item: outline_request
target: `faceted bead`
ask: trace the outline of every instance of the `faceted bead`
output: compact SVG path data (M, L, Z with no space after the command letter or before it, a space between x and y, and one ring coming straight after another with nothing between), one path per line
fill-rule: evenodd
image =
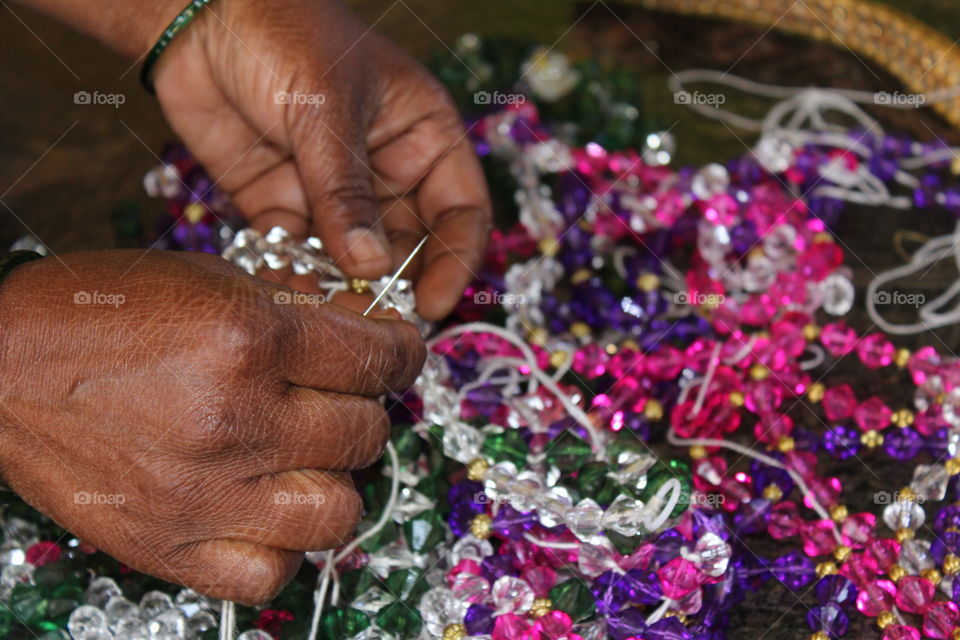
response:
M168 594L158 591L150 591L143 595L140 601L140 608L141 614L145 619L149 619L169 609L174 607L172 599Z
M682 558L678 557L673 559L657 571L664 595L674 600L678 600L699 586L701 582L701 574L694 564Z
M620 494L610 505L604 513L603 518L603 527L614 531L628 537L637 535L643 528L641 516L643 503L624 494Z
M849 514L840 527L842 537L844 544L854 549L859 549L869 542L876 526L876 517L873 513L864 513Z
M824 631L832 638L837 638L844 635L847 631L849 624L849 620L846 614L843 610L837 603L829 602L829 603L816 607L808 611L807 618L808 625L813 629Z
M891 424L892 411L878 396L872 396L859 404L854 410L853 417L858 426L864 431L878 431L886 428Z
M546 527L553 527L565 523L566 514L572 509L572 500L567 490L563 487L553 487L538 497L536 506L538 518L541 524Z
M492 636L492 640L515 640L526 637L531 625L518 615L511 613L507 613L498 616L495 620Z
M829 354L835 357L839 357L848 353L853 349L856 344L857 338L856 332L841 322L829 324L823 327L820 336L821 342Z
M816 575L813 561L796 551L791 551L779 557L774 562L772 572L775 578L791 590L796 590L810 583Z
M422 627L422 620L420 614L417 610L406 603L398 600L380 609L376 616L376 624L385 631L395 636L404 637L413 637L417 635Z
M549 596L555 607L570 614L576 622L592 615L596 608L596 601L590 589L579 579L570 579L559 584L550 590Z
M564 612L555 610L539 617L534 624L530 634L530 640L567 640L573 625L570 616Z
M557 573L552 568L543 566L528 566L523 569L521 573L521 577L531 588L534 592L535 596L539 598L545 598L556 583Z
M828 420L833 421L840 421L849 418L852 414L856 406L856 399L850 386L846 384L828 388L824 393L822 401L825 414Z
M904 625L889 625L883 629L881 640L920 640L921 636L919 631L915 627Z
M846 604L855 600L858 590L852 582L844 577L839 575L829 575L820 579L816 585L815 590L818 601L822 604L832 601L834 601L841 605Z
M922 631L924 635L937 640L945 640L950 638L953 631L960 623L960 615L957 604L950 602L935 602L929 606L924 615Z
M823 445L828 454L834 458L840 460L844 460L856 455L860 448L860 434L855 429L842 425L837 425L826 430L823 436Z
M768 533L775 539L779 540L797 535L800 531L803 522L799 515L798 509L795 503L789 502L782 502L772 507L768 523Z
M893 582L886 580L875 580L864 585L857 597L856 602L857 609L863 614L869 617L875 617L882 611L889 610L893 605L896 592L896 587Z
M483 577L469 573L463 572L457 574L451 585L451 590L460 601L468 603L475 603L484 602L490 592L490 582Z
M910 487L924 500L943 501L951 477L942 463L929 465L917 465L914 471L914 475Z
M490 634L492 632L494 625L493 609L489 607L479 604L473 604L468 608L464 618L464 624L469 635L473 636Z
M82 605L76 609L71 613L67 627L72 637L77 638L82 638L91 637L97 633L109 633L107 626L107 619L105 613L98 608L90 605Z
M108 577L99 577L92 581L88 587L85 596L86 603L101 609L106 606L110 599L116 596L123 596L119 587L113 579Z
M861 361L869 368L873 369L887 366L892 363L896 349L892 342L882 333L874 333L864 337L857 345L856 349Z
M443 587L436 587L423 594L418 606L424 624L429 632L435 636L442 636L444 628L452 622L460 622L465 612L465 603L452 591Z
M529 585L521 579L511 576L503 576L494 583L491 590L491 595L495 605L497 614L510 613L524 613L530 609L535 598L535 594Z
M830 520L818 520L804 524L802 531L803 547L805 553L809 556L813 557L827 554L832 552L837 543L834 534L834 523Z
M896 601L897 607L910 613L922 613L926 607L933 599L936 587L927 579L917 576L904 576L897 584L897 590Z
M625 640L642 637L646 627L646 614L639 608L629 607L607 617L607 629L610 635L613 640Z
M565 518L565 523L572 533L583 542L591 542L597 539L602 529L604 519L603 509L593 500L588 498L580 501L574 508L567 511Z
M875 573L887 572L885 571L898 562L901 546L895 540L888 538L877 538L868 543L866 547L866 557L872 560L875 567L871 567Z
M706 532L697 542L693 552L700 557L695 564L700 571L711 577L719 577L726 571L732 552L730 545L716 534L712 532Z
M909 574L918 574L927 569L935 567L930 552L930 543L926 541L914 538L906 541L902 544L901 549L899 563Z

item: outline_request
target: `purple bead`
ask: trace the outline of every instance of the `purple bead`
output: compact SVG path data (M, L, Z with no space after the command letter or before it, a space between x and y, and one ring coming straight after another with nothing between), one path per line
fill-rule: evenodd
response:
M643 640L693 640L693 636L686 626L675 617L668 617L660 620L648 627Z
M707 533L714 533L724 540L728 540L730 536L729 528L725 522L722 514L716 513L712 514L706 510L700 509L691 510L694 537L698 538Z
M679 555L680 548L689 544L681 534L673 529L669 529L661 534L654 543L655 551L654 557L657 563L664 564Z
M493 531L503 537L516 540L522 538L523 534L533 526L534 519L531 514L524 514L518 511L509 505L503 505L494 518L492 524Z
M641 569L631 569L624 574L617 587L622 590L626 601L630 603L652 605L660 603L663 595L658 576L655 572Z
M734 528L738 536L759 533L766 529L768 519L771 505L770 501L763 498L754 498L738 509L734 516Z
M960 189L952 188L947 190L944 192L945 198L945 206L951 213L960 214Z
M647 629L645 622L646 614L643 610L633 607L629 607L621 611L611 615L606 619L608 632L613 640L626 640L632 637L640 637Z
M756 461L752 461L750 467L750 474L753 478L757 493L760 494L770 485L776 485L784 495L789 495L794 487L794 481L784 469L780 469L762 464Z
M918 208L929 208L935 203L934 194L930 191L923 188L916 188L913 193L913 197L914 205Z
M891 430L885 434L883 449L892 459L904 461L914 458L921 450L923 443L921 436L912 428L906 428Z
M882 181L887 182L892 179L899 169L898 163L893 158L877 155L870 160L870 171Z
M846 614L837 603L831 602L812 609L808 612L807 621L810 628L817 631L821 630L825 632L832 638L837 638L845 634L849 626L849 620Z
M482 635L486 635L492 633L494 626L494 609L478 604L473 604L467 610L464 619L464 624L469 635L473 636Z
M616 587L620 577L612 571L606 571L595 579L591 586L591 591L596 599L596 605L598 613L607 616L617 613L624 606L624 593Z
M856 455L860 446L860 434L853 428L842 425L838 425L827 429L823 436L823 447L828 453L832 457L839 460L844 460Z
M815 570L813 561L799 551L791 551L775 560L773 564L773 575L789 589L798 589L811 582L815 575Z
M960 506L956 505L950 505L940 509L933 521L933 527L938 534L943 534L947 528L954 527L960 527Z
M482 561L481 566L482 573L491 583L506 575L515 575L519 572L513 566L512 558L508 555L493 555L487 557Z
M840 575L835 575L826 576L818 581L815 588L817 599L822 604L826 604L827 602L834 601L840 604L851 603L855 600L858 591L855 585L848 579Z
M945 557L948 553L957 554L960 549L960 533L953 531L946 531L941 534L937 535L932 542L930 550L931 555L937 564L942 564Z

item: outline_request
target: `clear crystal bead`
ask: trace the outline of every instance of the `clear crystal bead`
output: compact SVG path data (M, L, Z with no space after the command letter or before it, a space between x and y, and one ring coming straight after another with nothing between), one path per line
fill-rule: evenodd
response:
M546 491L538 497L536 501L538 518L541 524L546 527L553 527L564 523L567 513L572 507L572 500L566 488L557 486Z
M915 502L906 500L897 500L897 501L885 507L883 513L883 521L891 530L895 531L902 528L912 529L916 529L923 525L925 518L925 513L922 507Z
M396 600L396 598L380 588L373 587L362 592L351 602L350 606L364 612L371 613L375 613L385 606Z
M643 490L646 485L646 475L650 468L655 464L656 460L653 456L636 452L626 451L619 454L617 460L619 467L616 471L608 472L608 477L625 486L632 486L639 490Z
M466 534L453 544L447 556L447 561L450 567L454 567L461 561L465 559L470 559L479 562L484 558L493 553L493 548L490 540L481 540L470 534Z
M499 462L488 469L484 477L484 488L488 496L495 500L502 498L508 498L512 491L512 487L514 480L518 474L516 466L510 462Z
M512 506L519 511L524 512L529 512L534 508L537 496L543 492L543 485L537 474L531 471L524 471L519 474L513 484L511 498Z
M252 630L248 630L242 633L238 636L237 640L273 640L273 637L269 634L261 630L254 629Z
M822 298L822 308L829 314L836 316L842 316L849 312L853 305L855 298L855 291L853 285L847 277L837 273L833 273L828 276L820 283L819 287Z
M171 597L166 593L159 591L149 591L142 596L140 603L140 608L142 617L148 620L169 609L172 609L174 605Z
M394 521L401 524L415 517L421 513L435 506L435 502L432 501L423 494L410 487L404 487L399 493L398 499L393 512L392 517Z
M104 608L109 627L113 630L124 621L131 620L141 623L141 615L140 608L135 604L122 596L113 596Z
M914 490L916 494L926 500L940 501L944 499L949 482L951 477L944 466L941 464L921 465L916 466L910 488Z
M786 171L793 162L794 148L787 140L777 135L769 134L761 137L754 150L754 154L758 161L769 171L776 174Z
M603 511L594 500L588 498L580 501L574 508L568 510L565 516L564 523L576 537L585 542L592 542L602 530L603 520Z
M960 427L953 427L948 431L947 442L947 450L950 457L957 457L960 453Z
M724 574L727 568L732 551L730 545L713 532L707 532L698 541L693 552L698 555L699 559L695 564L704 574L714 577L718 577Z
M904 542L901 547L899 564L905 569L908 574L915 575L926 569L934 568L934 563L930 553L930 543L919 539L911 539Z
M211 608L211 603L206 597L191 589L181 589L174 598L174 603L188 618L193 616L200 610L207 610Z
M636 536L642 529L642 523L640 519L643 503L624 494L620 494L610 505L604 513L602 525L604 529L611 530L628 537Z
M207 631L218 627L218 619L209 611L202 610L190 616L187 622L188 635L196 637Z
M186 617L180 609L172 608L166 610L151 618L147 623L148 630L152 636L171 635L178 637L182 637L186 629Z
M960 387L956 387L947 393L946 398L942 404L942 417L947 423L954 427L960 427Z
M99 608L89 605L81 605L74 610L69 617L67 628L73 638L77 640L85 640L94 636L92 634L98 634L109 633L106 614Z
M39 541L39 532L36 524L17 517L10 517L4 524L3 530L4 542L17 544L22 548L27 548Z
M451 589L458 599L471 604L480 603L486 600L490 590L490 584L486 579L480 576L465 572L457 573L451 586Z
M700 200L706 200L718 194L724 193L727 189L729 185L729 173L725 167L716 163L710 163L703 167L696 173L691 181L690 189L694 196Z
M583 574L589 577L595 577L607 571L617 567L616 563L614 559L615 551L610 543L606 539L602 539L595 543L582 545L577 555L578 567Z
M114 580L108 577L100 577L93 580L88 587L85 596L86 603L95 607L102 608L115 596L122 596L122 592Z
M138 619L124 619L119 622L114 630L114 634L117 639L130 640L147 640L149 633L145 623Z
M8 597L10 593L17 584L31 584L35 568L32 564L12 564L4 567L0 573L0 599L4 599Z
M513 576L503 576L494 583L491 590L491 594L496 611L495 615L510 613L522 614L530 609L535 598L533 590L525 581Z
M426 592L422 597L419 603L418 608L428 631L435 636L442 636L445 627L453 621L461 621L466 609L463 602L450 590L445 588L435 588Z

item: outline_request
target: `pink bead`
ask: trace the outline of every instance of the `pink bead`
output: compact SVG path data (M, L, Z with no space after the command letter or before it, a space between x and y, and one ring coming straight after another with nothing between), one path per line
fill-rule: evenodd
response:
M494 628L492 635L493 640L517 640L530 630L530 624L518 615L512 613L508 613L499 616L495 619Z
M30 546L26 553L26 561L30 564L36 567L42 566L48 563L58 561L61 555L61 549L56 543L49 541L41 541Z
M927 346L919 349L913 353L908 362L908 368L915 384L919 386L924 384L931 375L935 375L940 364L941 359L939 355L933 347Z
M660 568L657 572L664 596L678 601L701 584L702 573L692 563L678 556Z
M530 640L572 640L573 636L571 635L572 621L569 615L561 611L551 611L537 619L533 626L530 636Z
M897 593L895 601L899 609L912 613L921 613L933 599L936 587L927 579L917 576L904 576L897 584Z
M552 569L548 567L538 566L527 566L521 572L521 577L533 590L537 597L546 597L548 592L556 584L556 572Z
M762 414L754 427L754 433L755 437L758 441L772 445L778 442L783 437L788 436L792 433L794 426L794 421L790 416L774 411L770 411Z
M784 460L787 466L791 468L805 478L810 478L816 473L817 458L816 454L812 452L795 449L784 455Z
M802 529L801 534L803 541L803 550L809 556L814 557L831 553L837 544L833 534L833 527L834 523L830 520L820 520L808 523Z
M878 396L872 396L859 404L854 411L854 420L863 431L877 430L883 430L891 424L892 411Z
M798 508L795 503L789 502L781 502L773 507L768 522L768 533L775 539L782 539L791 537L798 534L802 525L804 524L798 513Z
M782 404L784 394L782 388L769 379L761 381L750 381L745 386L744 392L745 405L748 410L756 414L762 414L774 411Z
M816 242L805 251L797 257L797 268L800 274L806 278L819 282L835 271L843 263L843 251L835 242Z
M828 420L835 422L844 420L850 417L857 405L855 396L850 386L846 384L829 388L824 392L824 396L822 401L824 412Z
M919 631L915 627L904 625L889 625L884 628L881 640L920 640L921 636Z
M871 535L876 527L876 516L871 513L864 512L850 515L846 518L841 526L841 533L844 544L854 549L859 549L864 547L867 543L871 541Z
M924 635L937 640L944 640L950 638L953 631L960 623L960 613L956 604L952 602L937 602L930 605L924 613L924 620L922 630Z
M894 583L888 580L878 580L867 583L863 586L857 597L856 604L857 609L863 614L869 617L875 617L881 612L889 609L893 606L896 590Z
M896 350L892 342L888 340L884 334L880 333L874 333L865 337L858 343L856 348L858 356L865 366L872 369L888 366L892 363L894 355Z
M829 507L838 503L839 498L842 487L838 478L814 478L808 481L808 487L819 504L825 507ZM804 496L804 504L809 508L813 508L813 502L810 495Z
M837 357L847 354L854 348L857 338L855 331L851 329L841 322L829 324L823 327L820 337L821 342L825 348L832 356Z
M877 574L870 569L869 564L865 559L865 554L857 553L851 553L840 568L839 573L855 584L859 588L875 578Z
M887 538L871 540L866 546L866 556L872 561L871 568L875 573L882 573L898 562L901 545L893 539Z

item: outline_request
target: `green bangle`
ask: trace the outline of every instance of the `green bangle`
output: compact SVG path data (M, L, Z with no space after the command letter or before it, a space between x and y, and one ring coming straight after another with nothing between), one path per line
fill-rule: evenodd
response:
M187 6L170 24L147 55L140 72L140 82L150 94L156 94L150 74L162 54L167 48L175 37L188 25L193 21L196 15L213 0L191 0Z
M0 258L0 283L18 266L24 263L45 257L43 255L34 251L26 250L18 250L10 253Z

